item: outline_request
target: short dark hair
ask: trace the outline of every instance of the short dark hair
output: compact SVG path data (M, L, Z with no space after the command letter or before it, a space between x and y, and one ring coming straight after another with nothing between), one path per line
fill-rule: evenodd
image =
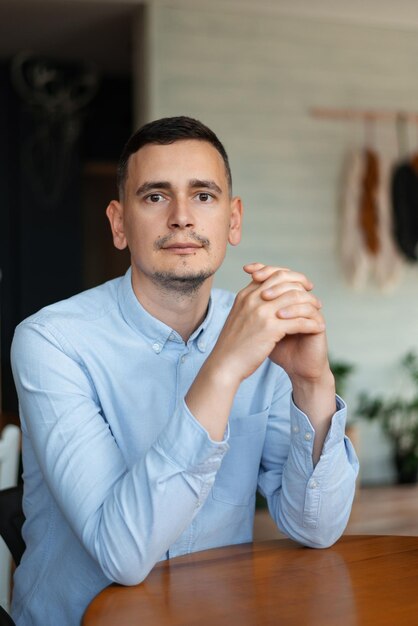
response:
M124 185L126 181L128 164L130 156L136 153L139 149L148 144L168 145L176 142L182 140L194 139L208 142L215 147L221 156L224 162L228 183L230 193L232 193L232 179L228 156L224 147L214 132L198 120L184 116L162 118L148 123L137 130L129 139L124 147L118 163L117 174L117 184L119 192L119 196L123 198Z

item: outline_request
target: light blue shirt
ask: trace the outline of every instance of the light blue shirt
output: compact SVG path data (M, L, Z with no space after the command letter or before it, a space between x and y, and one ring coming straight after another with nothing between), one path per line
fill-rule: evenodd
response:
M217 289L212 292L207 317L186 344L176 332L146 312L133 294L130 271L123 277L41 310L17 326L12 349L13 369L19 397L23 439L25 538L27 548L14 579L13 616L19 626L77 626L90 600L112 581L131 586L143 580L158 560L213 547L251 541L257 486L267 498L271 514L284 534L310 547L326 547L336 541L346 526L353 497L358 464L353 448L344 434L346 407L340 399L318 464L313 469L312 458L314 431L308 417L292 404L290 379L281 368L267 360L243 382L236 395L223 442L214 442L184 404L184 396L213 347L233 303L234 295Z

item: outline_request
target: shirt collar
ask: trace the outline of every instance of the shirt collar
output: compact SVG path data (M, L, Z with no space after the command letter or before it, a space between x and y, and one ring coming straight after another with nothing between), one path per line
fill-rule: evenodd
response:
M163 322L157 319L147 312L137 299L132 287L132 273L130 267L123 277L119 285L118 296L119 305L122 315L127 323L142 335L152 348L157 354L161 352L168 341L173 341L179 343L183 342L181 336L174 330ZM195 341L198 348L201 352L205 352L207 345L204 335L207 328L213 316L213 300L211 296L209 303L207 314L205 318L198 328L192 334L188 343L190 344Z

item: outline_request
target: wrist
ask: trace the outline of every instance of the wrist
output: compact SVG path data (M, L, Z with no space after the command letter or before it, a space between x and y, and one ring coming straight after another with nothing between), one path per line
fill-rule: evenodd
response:
M311 421L314 426L320 422L329 422L336 410L335 381L331 371L329 370L319 377L315 378L295 377L291 378L293 393L293 399L298 408L308 415Z
M241 370L240 363L235 361L232 355L221 350L217 350L217 345L214 349L205 362L201 369L202 374L212 380L214 384L226 390L230 388L234 396L245 376L241 374Z
M225 371L217 367L216 362L209 358L202 367L185 397L185 401L190 411L193 415L201 424L205 428L212 440L217 441L222 441L235 395L239 385L234 377L230 375L230 371Z
M221 392L234 397L242 381L238 372L238 367L235 367L233 363L229 361L220 359L213 352L206 361L199 372L198 377L202 376L207 382L210 385Z
M306 394L315 394L319 393L324 394L330 394L335 397L335 379L329 367L328 366L320 375L313 377L290 375L291 380L294 393L305 395Z

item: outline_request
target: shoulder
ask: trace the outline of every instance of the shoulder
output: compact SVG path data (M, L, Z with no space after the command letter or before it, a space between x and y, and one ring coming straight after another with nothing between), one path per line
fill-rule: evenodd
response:
M22 321L16 328L15 337L26 333L29 329L38 328L43 328L53 334L61 333L66 334L66 330L70 330L74 324L81 326L91 326L110 315L118 306L118 289L123 277L120 277L66 299L47 306Z

